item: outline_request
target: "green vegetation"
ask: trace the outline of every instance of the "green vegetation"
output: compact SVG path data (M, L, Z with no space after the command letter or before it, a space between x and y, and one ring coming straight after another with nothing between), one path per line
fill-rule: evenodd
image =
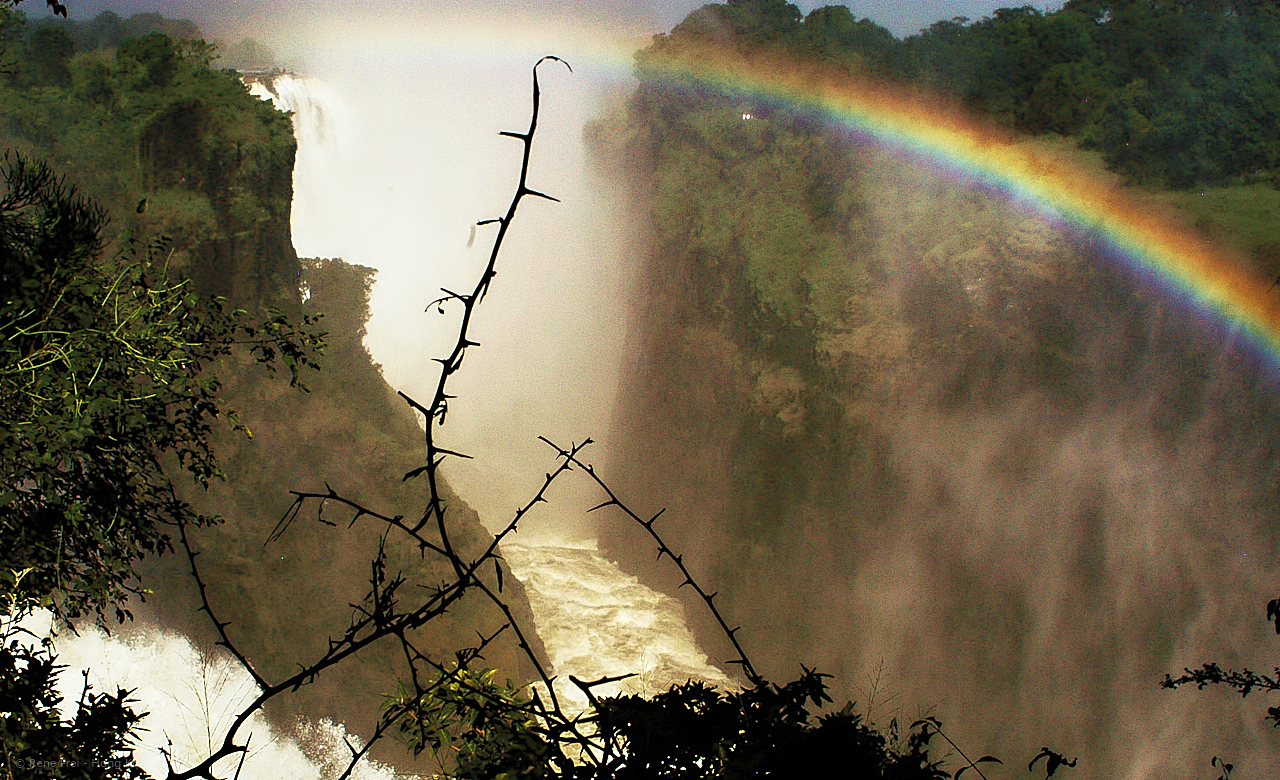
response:
M7 574L0 595L0 746L7 775L27 770L48 778L142 778L128 751L129 733L139 721L124 692L93 694L86 685L71 720L62 720L53 686L58 670L48 646L24 639L21 621L43 606L65 621L111 609L122 624L129 616L127 598L143 592L136 569L145 558L173 551L173 534L214 522L179 497L173 478L181 472L203 485L222 474L210 443L213 421L228 414L211 364L242 343L264 363L281 356L296 381L295 368L315 365L313 355L322 344L307 318L299 331L277 312L263 325L252 325L220 299L199 296L185 282L171 282L156 257L164 247L102 259L104 213L54 176L46 166L11 157L5 161L0 209L0 273L7 291L0 309L0 510L0 568Z
M2 7L0 33L13 68L0 79L0 142L65 173L65 182L41 166L22 164L7 197L3 338L5 407L2 570L24 572L22 602L56 607L65 615L144 612L207 643L220 638L197 609L188 563L164 553L182 522L203 554L202 573L241 645L270 677L292 675L297 659L322 653L327 639L347 628L383 529L364 524L336 532L323 523L305 523L265 548L263 542L292 499L288 490L330 483L365 499L416 512L421 489L400 479L420 461L421 431L411 411L389 389L361 343L372 271L333 260L298 261L288 236L294 142L289 117L250 95L236 74L215 70L212 46L169 36L195 28L158 17L134 17L121 25L109 13L84 26L27 26L21 14ZM367 737L377 720L380 693L393 685L398 659L392 649L373 648L269 711L287 728L299 714L345 721ZM300 395L265 375L252 352L305 363L307 353L281 348L312 337L288 326L323 315L330 331L327 366ZM455 638L494 620L493 611L463 603L412 636L424 648L455 647ZM455 526L454 543L464 554L490 542L474 514L441 483ZM447 571L399 547L388 562L421 582L438 581ZM528 662L504 636L489 646L489 662L524 680ZM11 762L45 735L50 723L23 715L8 749ZM16 614L5 618L6 660L20 673L31 654L13 643ZM120 738L134 721L120 693L116 701ZM519 584L507 587L513 613L528 616ZM216 420L232 407L241 415L231 426ZM380 759L403 763L403 751L388 750ZM98 766L91 777L125 777ZM47 712L46 696L30 712Z
M1068 0L1060 10L1046 13L1029 6L1002 9L977 22L962 17L940 22L901 42L867 19L857 20L845 6L820 7L806 16L784 0L733 0L700 8L649 49L651 54L713 46L747 55L771 55L920 86L952 98L993 119L1024 132L1066 134L1101 152L1111 167L1138 180L1162 183L1175 188L1273 180L1280 165L1280 141L1273 130L1280 119L1280 67L1274 59L1280 48L1280 11L1274 3L1249 0Z
M0 767L6 778L35 777L51 780L144 780L148 776L136 766L131 750L132 738L143 715L134 710L127 691L94 693L86 683L69 719L59 710L66 707L54 686L61 668L49 648L27 635L20 623L40 607L41 601L23 581L31 570L0 572L0 702L5 708L0 714Z
M0 200L0 254L8 293L0 309L0 403L6 424L0 435L0 542L8 570L33 570L27 582L60 616L75 619L88 610L113 609L123 623L127 596L137 591L135 568L143 558L172 548L168 528L209 522L178 498L161 462L168 457L202 484L221 475L208 440L212 421L223 413L220 381L205 370L235 344L248 341L268 360L281 350L290 366L314 365L309 355L319 343L313 334L296 332L281 314L262 327L251 327L217 300L205 300L183 283L170 282L156 257L162 245L145 255L100 260L105 217L99 208L68 190L47 168L12 158L3 169L5 193Z
M1271 180L1280 162L1280 150L1272 130L1280 116L1280 91L1275 53L1280 45L1280 16L1274 3L1209 0L1122 0L1115 2L1071 0L1061 10L1047 14L1030 7L997 10L992 17L975 23L941 22L905 43L913 61L907 74L1015 127L1032 132L1052 131L1074 135L1102 152L1112 166L1139 179L1161 181L1178 188L1243 180Z
M199 290L250 303L283 306L294 296L297 271L287 236L294 144L289 118L248 94L235 73L214 69L215 49L196 38L195 27L143 14L123 22L109 12L88 23L28 26L20 12L0 7L0 40L13 61L10 76L0 80L0 141L32 159L46 159L116 218L115 230L140 235L167 235L173 240L169 268L192 279ZM194 37L172 38L165 30Z
M0 543L11 617L42 602L70 617L112 609L123 619L141 565L166 616L190 621L188 570L150 559L170 546L168 526L200 527L201 570L236 641L264 679L291 679L297 660L357 646L357 626L396 627L411 671L474 626L528 614L515 583L493 605L456 602L443 585L439 611L398 613L386 580L490 587L462 563L493 559L491 539L443 483L426 494L402 475L436 469L422 463L418 423L386 386L361 343L372 271L335 260L297 261L286 239L293 142L287 118L248 95L235 76L212 68L216 52L169 19L104 16L85 24L32 27L0 8L0 40L12 63L0 84L0 137L11 147L49 159L121 220L111 235L101 210L74 196L45 169L13 163L0 215L7 287L2 311ZM635 408L651 426L636 444L729 463L729 528L716 575L730 608L764 573L811 563L812 510L852 518L858 534L881 518L856 481L894 487L891 460L869 422L888 398L929 393L948 410L996 403L1022 390L1046 394L1068 416L1085 407L1098 380L1183 337L1137 333L1124 349L1099 361L1082 335L1098 320L1143 321L1153 302L1084 263L1087 248L974 188L958 187L868 145L834 137L810 116L643 78L628 117L597 134L646 163L659 272L649 358L665 372L636 379ZM1270 185L1276 165L1275 9L1270 4L1070 2L1057 14L1017 8L978 23L944 22L903 43L839 6L802 14L781 0L742 0L701 8L645 54L715 45L744 58L778 52L834 68L928 85L1027 133L1074 134L1124 176L1198 190L1150 194L1253 249L1262 267L1280 257ZM564 759L577 723L553 719L492 669L531 679L538 651L505 636L486 648L485 667L448 666L385 701L353 703L350 690L382 691L400 660L373 649L324 673L275 715L328 711L356 727L382 704L416 753L457 751L445 764L460 777L729 777L802 771L804 761L857 761L876 777L944 778L928 751L936 720L882 735L851 707L819 717L812 711L830 700L823 675L808 671L785 687L752 675L753 687L731 694L685 685L647 701L632 697L596 702L590 720L607 758L588 769ZM9 619L0 638L0 678L28 707L1 706L10 761L47 736L82 742L93 756L117 757L136 718L123 694L90 697L72 722L51 716L49 652L21 649ZM323 312L332 334L326 366L305 397L288 396L229 348L244 337L302 366L313 338L288 326ZM422 559L438 540L423 531L418 548L387 550L384 533L407 517L441 515L446 504L459 523L448 556ZM358 513L345 530L317 509L314 526L297 523L263 549L264 518L295 520L287 489L325 486L297 499L343 500ZM823 629L813 617L760 632L775 656L791 660ZM1192 381L1162 393L1164 421L1173 432L1206 389ZM991 624L988 592L949 616L957 633ZM227 403L240 409L253 441L211 427ZM699 489L700 469L677 463L670 490ZM1207 362L1208 346L1187 336L1177 350L1188 366ZM983 579L956 560L955 587L977 592ZM252 328L213 293L269 318ZM356 523L376 501L388 526ZM979 682L1000 689L1002 666L990 663ZM186 469L200 487L183 490L168 476ZM1047 772L1075 764L1045 749ZM170 235L141 254L137 237ZM778 588L763 607L785 613ZM238 476L234 486L218 485L219 468ZM1074 306L1074 292L1106 304ZM373 592L362 594L373 559Z
M703 575L722 589L721 606L761 648L761 667L777 677L798 657L834 674L833 695L857 697L862 664L887 644L866 634L884 612L858 606L869 588L900 610L908 597L923 611L902 624L935 653L897 659L906 698L928 705L935 692L925 682L940 663L971 686L951 704L982 716L951 720L962 741L1010 758L1028 734L1090 752L1088 772L1128 755L1107 727L1015 719L1056 705L1017 669L1041 660L1025 640L1040 618L1041 595L991 576L1009 566L1003 531L970 532L1021 506L1015 497L1062 489L1056 478L1100 497L1066 496L1037 511L1067 528L1125 522L1127 507L1107 475L1041 472L1102 409L1130 422L1171 452L1184 452L1196 424L1210 424L1216 441L1231 442L1248 499L1228 516L1264 534L1280 501L1270 470L1280 411L1254 372L1259 362L1232 337L1194 320L1156 281L1134 272L1085 231L1057 223L991 191L768 98L673 79L650 61L710 59L727 72L746 72L782 57L823 72L842 71L942 93L1010 131L1018 142L1109 184L1143 207L1184 222L1250 264L1260 281L1280 270L1280 205L1274 186L1279 101L1270 60L1280 48L1274 3L1069 2L1061 12L1009 9L980 22L950 20L901 42L838 7L803 14L781 0L734 0L699 9L637 56L640 84L624 115L596 124L592 133L601 156L636 184L637 210L652 228L654 248L639 282L646 301L631 311L645 344L618 412L627 447L612 465L635 495L660 491L697 522L669 527L670 545L707 560ZM1100 634L1076 637L1091 655L1075 670L1101 724L1111 722L1117 676L1138 674ZM1179 582L1160 597L1180 606L1151 618L1150 659L1166 659L1198 591ZM1086 556L1062 586L1080 598L1058 607L1081 625L1111 610L1093 577L1081 574L1110 553ZM604 528L606 549L635 572L654 569L624 530ZM1169 666L1154 661L1141 671L1153 688ZM699 636L713 647L720 629L705 620ZM1229 418L1206 423L1205 409L1230 409ZM887 569L907 559L917 574Z

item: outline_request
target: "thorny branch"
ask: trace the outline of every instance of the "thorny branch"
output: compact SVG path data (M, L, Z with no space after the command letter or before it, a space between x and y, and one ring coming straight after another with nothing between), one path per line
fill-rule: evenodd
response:
M555 450L564 463L578 465L607 495L607 500L588 511L595 511L614 505L647 531L658 546L658 558L667 557L675 564L685 579L679 587L690 586L706 604L738 654L738 658L729 662L740 666L752 685L758 687L766 681L754 668L736 636L741 627L730 627L713 601L719 592L707 593L694 579L683 561L683 555L675 554L653 527L666 509L661 510L652 517L646 520L623 503L590 464L585 463L578 459L579 445L566 450L544 437L538 438Z
M500 544L545 497L550 486L565 473L580 467L608 497L591 511L614 505L645 529L658 546L658 557L667 556L710 610L738 655L731 663L741 666L757 700L790 713L806 699L817 705L829 700L820 674L806 668L802 679L781 689L757 673L736 635L715 604L717 593L704 590L654 527L662 511L647 520L628 507L581 456L591 439L563 448L540 436L556 452L559 461L530 500L519 508L479 556L469 561L452 541L437 471L447 457L470 457L439 445L435 430L447 418L450 378L460 370L468 347L480 346L468 336L473 314L496 276L496 260L523 197L555 198L528 187L529 161L540 108L538 67L555 56L544 57L533 66L532 114L527 131L500 133L523 142L520 178L505 216L476 223L499 225L489 260L470 293L447 291L429 305L439 310L455 301L463 306L457 338L449 355L438 360L443 367L429 405L399 393L409 406L425 417L425 464L404 474L405 481L426 474L429 488L428 506L417 520L379 512L341 494L326 483L323 491L292 491L293 501L267 539L267 545L281 537L311 504L317 523L336 526L324 513L331 504L350 512L349 526L366 517L384 525L377 554L370 564L369 590L360 604L354 604L349 627L337 638L329 638L327 649L286 679L268 681L251 663L227 630L231 623L219 619L196 561L199 555L183 525L179 535L200 594L202 608L218 631L219 641L252 677L260 693L235 718L219 747L193 767L177 770L167 751L168 780L221 780L213 768L224 759L247 756L249 739L239 734L250 717L278 695L298 688L382 639L396 642L408 666L408 687L389 700L366 745L347 744L350 757L340 779L348 778L373 745L394 729L410 733L415 751L448 743L449 722L440 723L441 702L456 715L463 709L514 722L538 744L524 744L550 774L564 779L609 777L630 760L629 753L638 745L618 722L626 714L595 695L594 689L633 675L605 676L591 681L569 678L586 696L591 707L585 715L564 712L551 675L531 648L528 628L521 625L505 599ZM489 634L478 633L477 644L454 651L453 662L433 657L416 644L413 631L436 619L473 591L501 611L503 624ZM454 578L435 587L411 609L400 606L400 590L407 580L399 573L387 573L386 544L394 530L413 542L420 551L448 561ZM498 637L509 630L534 668L548 701L536 690L526 702L470 667ZM724 751L747 733L741 730L726 738L718 761L726 761ZM986 755L956 773L955 780L966 770L996 760ZM936 768L921 754L911 754L927 771ZM912 750L927 742L929 734L923 727ZM759 709L759 704L731 704L733 708ZM697 693L699 687L692 682L681 691ZM840 716L856 727L857 718L846 714Z
M567 462L548 475L545 484L478 558L468 563L455 548L446 521L446 510L438 479L438 468L447 456L469 457L438 445L434 427L444 424L451 396L447 391L448 380L460 369L467 348L479 345L468 337L473 314L495 278L497 259L521 201L527 196L557 200L528 186L530 157L540 111L539 67L548 60L568 65L558 57L547 55L534 64L531 120L526 132L501 132L523 143L521 171L516 191L504 216L476 223L480 225L498 223L498 230L488 262L473 289L465 295L444 290L445 296L430 304L438 309L452 300L463 304L456 342L448 357L438 360L443 367L430 404L425 406L401 392L407 404L425 416L426 465L405 474L404 480L426 474L429 486L429 502L424 514L416 522L379 513L340 495L327 485L325 493L293 491L294 501L268 538L268 543L284 534L308 501L318 502L317 517L322 523L325 503L334 502L353 510L352 524L366 515L410 536L424 553L428 550L448 560L455 574L454 582L441 587L412 611L398 611L395 593L404 580L398 575L386 580L384 549L372 564L371 588L363 606L356 606L350 626L339 639L330 638L326 652L286 679L272 683L265 679L240 651L227 631L229 621L219 620L196 562L198 555L183 525L179 536L201 595L201 607L219 633L219 644L227 648L258 685L259 695L235 718L220 747L197 765L180 771L173 766L171 756L166 754L169 780L199 777L216 780L213 767L225 758L246 752L248 742L237 743L238 734L249 718L275 696L299 687L373 643L392 635L400 641L413 670L419 700L432 689L418 683L416 662L425 662L439 670L445 667L414 648L407 634L445 613L454 603L475 588L500 608L509 623L489 638L483 637L479 646L458 653L459 662L476 658L495 635L509 627L515 632L521 649L530 657L552 700L549 713L535 697L537 714L556 718L584 746L591 742L559 708L552 680L536 658L524 629L519 626L501 596L480 579L477 572L491 559L501 581L499 543L537 503L545 501L544 492L558 476L571 469ZM384 716L375 732L374 741L389 729L396 718ZM354 751L345 777L370 746ZM439 542L426 537L422 531L433 520Z

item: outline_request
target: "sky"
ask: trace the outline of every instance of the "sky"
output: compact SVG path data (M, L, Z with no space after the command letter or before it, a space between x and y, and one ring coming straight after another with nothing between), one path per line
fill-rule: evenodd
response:
M303 23L341 11L373 12L391 14L418 11L427 5L439 11L484 8L492 11L526 14L532 11L557 16L574 16L589 20L620 22L653 33L669 29L702 3L698 0L575 0L487 0L483 2L404 0L199 0L70 0L67 4L73 17L90 18L108 7L123 15L139 12L159 12L169 17L196 19L209 37L252 36L263 17ZM868 18L900 36L910 35L936 21L961 16L979 19L1004 6L1031 5L1048 11L1061 6L1060 2L1001 0L863 0L848 4L856 16ZM26 0L22 8L32 16L44 15L43 0ZM804 0L796 4L806 13L817 7L834 4L825 0Z

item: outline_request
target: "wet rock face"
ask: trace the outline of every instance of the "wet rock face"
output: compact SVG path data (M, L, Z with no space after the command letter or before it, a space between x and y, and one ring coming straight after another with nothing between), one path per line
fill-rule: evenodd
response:
M302 302L304 268L292 246L290 219L296 146L290 117L251 95L235 76L205 67L125 95L120 81L111 81L117 106L76 103L78 92L58 96L48 132L51 139L77 138L54 162L85 193L110 209L116 250L126 227L143 247L161 233L169 238L163 257L171 271L189 277L201 293L222 295L254 317L275 306L296 322L305 314L325 313L330 347L319 373L304 377L311 391L303 394L249 359L229 359L220 366L221 396L254 434L252 440L223 428L213 434L226 481L183 496L201 511L222 516L224 523L200 531L195 540L210 599L244 653L269 680L282 680L326 653L328 638L342 636L369 587L371 565L386 527L312 509L287 534L271 544L264 543L292 501L291 490L323 490L325 484L387 515L421 516L427 499L419 482L403 482L404 473L422 465L422 433L411 410L391 391L362 344L371 271L336 261L306 264L312 299ZM314 722L326 717L347 723L352 734L370 736L386 695L404 675L403 654L387 644L369 648L268 708L277 723L291 729L299 714ZM142 621L181 631L209 649L218 639L201 606L185 557L173 555L144 563L143 578L154 593L133 609ZM472 599L424 627L417 637L424 651L445 660L506 622L498 608ZM406 602L450 579L452 567L423 557L415 544L394 537L388 544L388 572L406 574ZM474 512L445 486L456 550L475 558L493 541ZM508 630L489 647L484 661L519 683L534 677L532 666ZM521 584L508 577L504 594L518 620L533 624ZM396 765L410 766L402 747L388 740L375 755ZM13 137L7 124L0 136L25 150L49 140ZM22 104L34 113L48 108L40 94ZM97 54L103 73L115 79L115 64ZM142 105L146 116L131 117L126 110Z
M1095 247L1088 238L917 166L862 148L839 198L845 211L826 218L850 268L866 269L803 301L808 312L785 320L769 301L792 280L840 280L818 253L788 258L771 276L750 265L771 252L758 244L746 258L728 241L714 256L705 245L730 227L706 225L728 209L696 211L717 180L690 166L689 194L667 181L682 176L672 162L706 152L688 132L654 155L654 220L666 220L677 197L692 211L686 233L658 232L633 312L638 333L615 436L623 443L611 470L649 514L666 505L658 529L718 599L758 667L777 680L790 679L800 662L833 674L836 695L865 703L878 678L876 718L909 717L929 707L973 750L1029 759L1043 743L1068 746L1092 766L1128 771L1157 765L1166 777L1191 777L1224 744L1239 744L1260 767L1280 754L1255 709L1158 691L1162 674L1215 657L1244 659L1269 645L1257 606L1267 600L1267 568L1217 534L1275 550L1270 535L1279 505L1272 465L1280 403L1259 379L1256 359ZM632 529L605 524L601 546L629 570L672 592L679 583ZM807 185L766 192L740 189L740 211L802 201ZM685 603L711 656L732 657L698 603ZM1145 731L1152 722L1180 723L1187 738L1176 747ZM1207 603L1218 617L1202 621Z

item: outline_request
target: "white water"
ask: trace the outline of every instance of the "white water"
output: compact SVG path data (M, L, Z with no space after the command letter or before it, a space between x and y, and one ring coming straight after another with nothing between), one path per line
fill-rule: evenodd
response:
M506 544L501 551L514 572L525 583L537 631L546 646L561 703L570 714L587 709L586 697L570 680L571 676L583 681L634 673L632 678L592 689L597 696L624 694L651 695L694 678L724 688L736 683L709 662L685 624L681 603L638 582L604 558L591 544L571 547ZM118 688L133 689L134 711L148 713L134 755L139 765L157 779L168 775L162 749L168 749L178 770L197 764L217 748L231 723L258 692L251 679L232 658L218 648L196 648L185 637L159 630L135 627L113 636L87 626L78 636L64 631L56 640L57 660L68 667L58 681L65 703L79 700L84 669L94 690L112 692ZM345 770L350 753L346 743L359 744L339 723L299 721L289 733L282 733L257 715L240 732L238 741L248 740L249 750L241 767L239 757L227 758L214 768L223 777L237 776L246 780L332 780ZM352 775L357 780L392 780L397 776L388 768L366 760ZM27 625L35 634L48 634L50 617L46 612Z
M299 146L291 231L301 257L333 257L377 269L366 344L392 387L425 401L433 391L440 367L432 360L450 352L460 306L446 307L445 317L428 305L445 289L471 290L486 262L497 230L474 223L505 214L519 173L521 144L497 133L528 128L533 58L457 66L443 53L402 52L373 61L332 56L315 62L321 78L277 78L271 96L279 107L294 112ZM442 445L475 457L446 463L447 478L492 530L502 527L532 495L554 463L553 451L537 440L541 435L563 444L607 435L627 323L622 311L631 274L616 207L589 172L581 128L599 112L607 90L551 61L539 70L544 97L528 185L561 199L561 204L528 197L522 203L497 266L498 276L474 319L471 337L482 345L467 352L465 369L451 381L450 423L439 432ZM594 537L581 511L565 511L551 528L533 524L521 531L551 541ZM586 486L571 481L555 488L556 509L578 510L594 504L594 495L575 495Z
M504 544L502 553L527 590L537 629L553 665L558 696L568 712L585 711L588 701L569 676L585 681L635 672L636 677L592 689L597 696L624 694L651 695L694 678L725 688L736 684L701 653L684 621L683 605L624 574L591 545L571 547ZM78 636L63 632L56 641L59 662L68 665L58 683L65 702L77 702L85 668L94 690L135 689L136 711L150 713L142 722L143 734L134 754L138 763L156 779L167 775L161 748L168 748L178 769L195 764L216 749L234 718L257 693L250 677L224 652L215 648L201 650L179 635L152 629L133 629L114 637L89 626ZM242 780L330 780L344 771L349 754L345 741L357 742L340 724L299 722L291 733L282 734L256 715L241 732L251 748L241 768L238 758L226 759L215 768L224 776L234 776L238 768ZM364 761L353 775L358 780L392 780L396 775L388 768ZM48 613L30 627L38 634L48 633Z
M317 80L280 77L271 89L255 84L254 93L294 112L298 140L293 229L300 256L336 257L380 268L372 303L379 325L371 324L369 342L376 356L411 347L422 360L404 365L384 360L388 380L412 393L421 391L428 359L447 346L431 333L448 333L450 324L417 316L438 286L464 287L487 257L486 240L467 253L468 224L504 209L515 171L510 147L496 158L441 145L435 153L463 160L459 170L448 171L449 159L402 158L403 146L375 144L374 137L401 139L418 149L431 143L407 137L409 127L420 130L431 113L457 97L431 95L415 106L382 90L356 90L357 106L342 91ZM571 157L567 170L540 173L530 184L578 200L576 216L560 221L542 206L530 205L516 224L535 236L513 242L500 281L520 292L491 295L487 307L503 314L482 325L490 362L481 361L470 389L486 391L485 403L450 417L464 439L490 458L489 468L462 473L460 492L481 506L513 506L550 466L549 450L512 443L544 433L565 442L605 429L616 376L612 375L624 323L606 307L582 307L585 296L619 300L626 276L611 269L609 233L590 226L609 224L608 205L591 201L580 153L564 137L585 116L559 117L549 111L543 118L548 145ZM679 603L642 585L599 555L589 541L574 546L507 544L503 553L527 588L534 616L570 708L585 708L585 697L567 681L636 672L638 677L596 690L599 695L621 692L651 694L694 677L722 686L732 683L695 645ZM169 749L179 770L201 760L216 748L232 719L257 693L249 676L221 651L196 649L185 637L139 627L114 637L90 627L77 636L64 632L55 642L60 662L68 666L60 681L66 701L78 701L84 668L95 690L135 689L144 732L135 754L139 764L156 778L167 775L161 748ZM250 780L328 780L344 769L350 739L340 724L303 722L284 735L256 716L241 733L251 746L241 768L238 757L219 763L217 772ZM589 534L589 525L558 521L522 534L521 540L564 540ZM523 129L528 122L526 102L514 99L501 118L502 128ZM560 489L556 510L566 516L589 498ZM389 769L367 763L354 775L363 780L391 780ZM554 247L553 259L521 268L520 261ZM479 189L481 206L457 196ZM396 116L370 113L388 103ZM494 487L494 495L468 489L468 485ZM400 306L387 324L385 309ZM434 191L434 207L421 202Z
M624 693L652 694L693 678L724 686L733 684L696 646L679 602L643 585L596 552L594 541L582 538L588 527L565 519L578 501L591 501L594 497L560 493L551 497L557 522L522 530L518 538L539 544L504 544L503 553L515 575L526 585L537 628L558 677L557 690L574 709L586 708L586 697L568 680L571 675L585 681L635 672L637 677L599 688L596 695ZM618 321L604 327L609 309L593 302L588 311L564 311L551 290L562 289L564 297L587 308L583 298L604 294L599 287L609 275L609 246L601 243L599 256L575 261L573 250L555 255L567 259L563 267L544 265L541 281L513 274L529 293L525 300L494 294L484 304L491 310L518 303L520 331L495 350L512 361L508 369L529 374L516 382L489 374L479 388L497 409L475 407L472 412L509 423L507 431L534 439L542 427L566 431L562 442L574 438L568 427L594 421L603 427L605 406L612 396L613 371L594 363L605 359L615 366L620 345L582 344L582 338L563 331L562 316L620 340ZM299 151L295 178L293 237L301 255L342 256L350 262L375 262L391 242L411 243L418 233L409 220L408 235L396 238L338 227L343 196L353 177L370 175L346 144L359 145L354 117L362 113L346 103L340 92L317 79L278 77L270 90L258 85L253 92L293 112ZM467 477L483 474L504 483L540 482L548 459L534 447L534 456L503 451L509 445L482 437L472 443L496 464L463 476L460 493L484 512L487 481L471 482ZM566 143L564 121L544 107L543 132L560 155L577 155L577 164L558 177L557 194L569 191L590 207L589 187L575 143ZM560 221L550 220L554 211L545 214L556 234L609 236L608 232L589 231L571 211ZM549 408L570 401L579 393L595 398L587 413ZM538 385L558 388L531 405L528 398L503 399L504 392L536 393ZM427 273L414 283L428 291L442 285L458 290L470 279L427 282ZM530 413L547 414L547 420L506 412L506 405L533 406ZM569 387L576 379L601 379L606 385L574 390ZM420 278L391 262L379 274ZM420 332L408 335L410 349L423 351ZM528 117L514 110L511 127L522 129ZM388 374L389 382L411 382L415 374ZM500 286L504 259L524 260L519 252L510 251L500 258ZM401 94L395 115L408 112L406 92ZM420 96L427 106L441 104L443 97ZM461 265L472 274L479 267L473 257ZM525 252L542 253L546 247L527 246ZM464 438L475 434L462 420ZM599 206L591 219L607 218ZM427 272L441 270L424 261ZM375 341L372 331L368 342L373 352ZM391 222L404 231L406 222ZM437 321L434 330L448 330ZM457 88L446 80L443 89ZM353 186L372 186L358 180Z
M634 673L634 678L593 688L595 696L623 694L652 695L694 678L723 688L735 685L720 669L711 666L686 625L683 605L674 599L651 589L618 569L591 545L572 547L504 544L503 555L527 589L535 623L556 672L557 693L577 712L586 709L587 697L568 679L571 675L584 682Z
M168 750L175 768L180 771L202 761L217 749L235 718L258 693L252 680L229 655L219 649L198 650L184 637L164 631L134 628L113 636L88 625L77 635L64 631L56 638L57 661L67 666L58 679L58 690L63 697L64 717L72 717L71 707L80 699L86 669L93 691L114 693L118 688L134 691L134 712L146 712L134 753L136 763L156 779L168 776L163 750ZM292 733L283 734L257 714L238 732L237 743L249 745L243 760L237 755L214 765L217 775L245 780L332 780L346 768L350 753L345 743L359 744L342 726L327 721L298 723ZM394 780L394 772L375 763L362 761L352 776L358 780ZM51 616L46 612L29 619L24 625L36 635L47 635Z

